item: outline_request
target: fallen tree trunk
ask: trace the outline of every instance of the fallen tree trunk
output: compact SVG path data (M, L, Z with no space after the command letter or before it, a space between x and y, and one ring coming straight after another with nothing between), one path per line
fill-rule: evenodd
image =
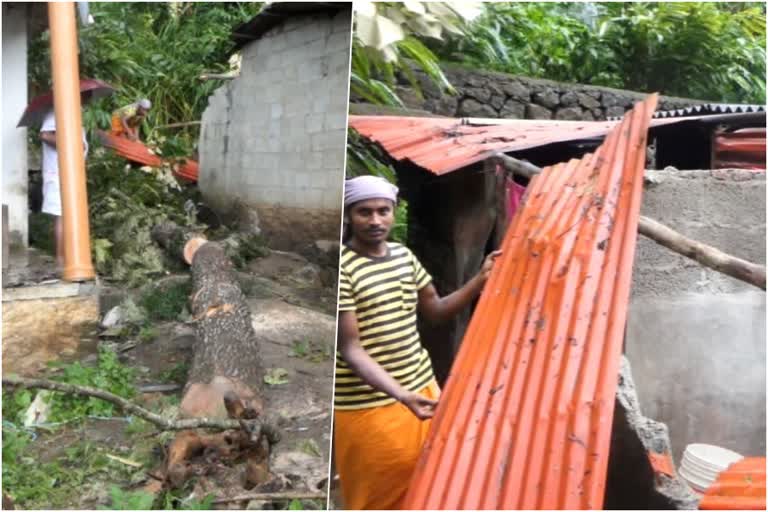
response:
M662 224L652 219L642 216L639 220L638 232L642 235L667 248L681 255L696 261L702 265L762 289L766 291L766 271L765 266L758 265L726 253L716 248L689 238ZM509 171L530 178L540 173L542 169L528 162L522 161L500 153L490 157Z
M228 417L222 402L224 395L231 391L250 408L261 414L263 407L260 391L263 372L258 341L252 326L250 310L232 271L232 265L221 246L213 242L207 242L198 235L169 222L158 225L152 231L153 238L172 255L183 258L191 263L192 283L192 295L190 301L190 310L195 321L197 341L187 383L182 397L181 410L185 415L195 417Z
M172 487L179 487L191 475L195 473L195 460L204 459L214 453L226 458L246 461L244 484L246 490L270 480L269 457L271 446L280 437L253 427L248 421L264 416L263 403L260 391L263 372L258 340L253 329L250 310L232 271L232 264L221 245L209 241L168 221L153 228L152 237L171 254L182 258L191 265L192 289L190 308L196 327L196 341L192 363L179 410L186 416L239 419L240 430L235 434L203 435L190 431L180 432L169 446L166 464L166 476Z

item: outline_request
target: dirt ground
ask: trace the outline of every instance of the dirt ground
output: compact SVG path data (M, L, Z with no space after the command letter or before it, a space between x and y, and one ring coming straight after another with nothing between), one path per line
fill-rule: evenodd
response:
M270 471L282 480L280 491L326 491L329 466L336 292L334 286L328 286L328 269L321 269L295 254L273 251L269 256L252 261L238 276L251 308L254 329L262 343L260 348L266 372L281 370L284 383L263 386L267 414L277 419L282 436L270 458ZM164 447L173 434L156 432L152 427L129 418L89 419L82 423L59 426L51 432L38 429L36 440L28 447L29 455L42 462L54 461L71 454L74 446L87 446L109 457L108 471L100 471L90 476L80 490L47 504L47 508L91 509L110 506L109 489L113 484L124 490L153 488L151 473L157 469L164 456ZM113 343L122 363L137 370L139 394L135 401L171 416L176 412L195 344L194 326L190 323L171 321L153 324L153 340L140 342L102 338L100 343ZM199 500L211 491L218 497L237 495L245 492L239 484L241 468L234 466L224 478L201 478L188 492ZM85 364L96 360L95 348L90 351L78 351L78 356ZM303 508L326 508L324 499L302 502ZM251 501L249 508L263 508L272 504ZM164 385L166 390L158 392L148 386ZM243 502L220 507L243 508ZM120 290L109 290L109 294L120 295Z

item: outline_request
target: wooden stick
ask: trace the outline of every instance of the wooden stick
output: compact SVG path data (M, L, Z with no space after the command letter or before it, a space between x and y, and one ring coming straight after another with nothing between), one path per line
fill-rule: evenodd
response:
M211 504L220 504L241 501L261 500L266 501L271 501L292 500L296 499L300 500L305 499L327 499L327 495L325 493L317 492L310 492L295 492L273 493L250 493L244 494L230 498L222 498L214 500Z
M191 126L201 125L201 121L191 121L187 122L182 122L174 123L163 125L155 126L154 129L181 128Z
M238 78L239 74L220 74L210 73L208 74L203 74L199 76L199 80L205 81L210 80L229 80L233 79Z
M689 258L717 271L753 285L766 291L766 270L765 266L758 265L723 252L716 248L688 238L666 226L652 219L640 216L639 233L653 240L660 245Z
M46 389L65 393L98 398L112 403L121 408L124 412L132 414L153 424L162 430L179 430L203 428L222 430L235 429L242 429L241 422L254 424L254 432L263 431L270 439L279 436L276 426L257 420L218 419L214 418L195 418L175 420L167 419L135 404L130 401L106 391L90 387L69 384L43 379L35 379L13 376L3 376L2 381L3 386Z
M755 286L766 291L766 266L759 265L728 254L714 247L686 237L672 229L648 217L640 216L638 230L640 234L669 249L714 270ZM542 169L532 164L498 153L489 158L499 163L509 171L530 178L540 173Z

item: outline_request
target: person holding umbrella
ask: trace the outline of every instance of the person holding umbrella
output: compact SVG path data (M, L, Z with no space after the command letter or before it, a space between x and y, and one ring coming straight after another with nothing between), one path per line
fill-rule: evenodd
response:
M62 269L64 262L64 242L62 222L62 212L58 157L56 142L56 122L53 108L44 117L40 131L40 136L42 143L42 159L43 195L42 212L54 216L54 237L55 241L57 266ZM89 148L84 128L83 137L84 160L87 156Z
M145 98L119 109L112 114L112 134L116 136L125 137L134 141L139 141L139 134L138 129L145 118L152 105L150 100Z
M54 103L53 92L50 91L31 100L17 125L19 127L30 127L40 125L40 135L42 143L43 204L42 211L55 217L54 230L57 264L61 269L64 263L64 259L61 194L57 145L56 140L56 122L53 105ZM84 103L114 93L114 88L108 84L94 79L80 79L81 102ZM87 139L83 128L84 151L87 156L88 148Z

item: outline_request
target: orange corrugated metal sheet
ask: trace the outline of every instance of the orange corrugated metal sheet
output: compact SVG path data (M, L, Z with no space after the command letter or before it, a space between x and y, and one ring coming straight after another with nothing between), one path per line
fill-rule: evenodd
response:
M617 124L613 121L597 122L519 120L513 124L484 125L466 124L460 120L449 118L425 118L382 116L349 116L349 125L362 135L382 145L391 156L398 160L408 160L438 175L445 174L482 160L499 151L515 151L557 142L601 137Z
M617 125L619 121L571 121L433 118L386 116L354 116L349 116L349 125L365 137L380 144L390 156L399 161L409 161L437 175L442 175L483 160L497 152L512 152L554 143L602 137ZM678 118L652 119L652 127L697 121L707 116Z
M766 128L748 128L729 132L719 133L715 135L713 143L713 169L734 168L761 170L766 170Z
M431 431L404 502L407 509L598 509L602 507L621 350L626 317L640 208L647 132L658 97L654 94L631 110L593 155L547 168L530 182L524 204L505 235L502 250L469 325L436 412Z
M118 137L106 132L99 132L100 139L103 145L113 150L120 156L130 161L153 167L158 167L163 164L163 160L158 156L151 152L148 147L138 141L133 141L123 137ZM197 181L198 177L198 165L195 161L187 159L180 163L172 163L172 169L175 176L191 181Z
M699 508L705 510L766 510L766 457L750 457L734 463L727 469L720 473L716 481L707 491L699 504Z

